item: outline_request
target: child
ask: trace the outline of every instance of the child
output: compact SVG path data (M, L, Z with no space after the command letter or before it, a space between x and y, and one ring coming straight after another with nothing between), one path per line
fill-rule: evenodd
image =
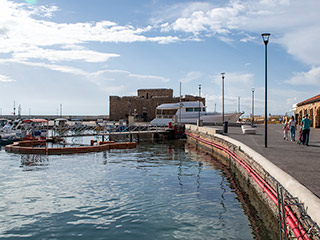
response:
M288 140L288 137L289 125L287 121L286 120L283 128L284 136L284 140Z
M299 138L297 143L300 144L303 142L302 136L303 138L302 133L302 125L300 128L299 134Z

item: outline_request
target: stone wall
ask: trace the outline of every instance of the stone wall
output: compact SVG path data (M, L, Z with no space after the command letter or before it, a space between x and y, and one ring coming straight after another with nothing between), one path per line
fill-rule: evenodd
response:
M143 98L148 99L156 97L166 97L173 98L173 90L171 89L138 89L138 97L142 97Z
M155 113L156 107L164 103L175 103L180 101L180 97L173 97L173 89L138 89L138 96L126 96L122 97L116 96L109 96L109 119L112 121L117 121L121 119L127 120L129 116L135 116L137 121L150 121L155 118ZM200 98L195 96L187 95L181 101L197 101L200 99L205 105L205 98Z

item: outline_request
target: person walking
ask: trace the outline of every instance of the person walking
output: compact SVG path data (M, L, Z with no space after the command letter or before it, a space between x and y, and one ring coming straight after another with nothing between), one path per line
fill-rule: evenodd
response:
M303 138L302 142L304 146L305 145L309 146L310 127L311 121L308 117L308 114L305 114L305 115L301 122L302 126L302 132Z
M292 116L289 122L289 126L291 138L291 141L295 141L296 124L296 120L295 122L294 116Z
M284 135L283 136L284 140L288 140L288 137L289 125L287 121L286 120L283 127L283 131Z

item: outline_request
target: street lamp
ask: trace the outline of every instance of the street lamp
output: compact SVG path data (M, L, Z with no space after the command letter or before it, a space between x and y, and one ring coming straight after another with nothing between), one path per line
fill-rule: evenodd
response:
M250 89L252 90L252 123L251 123L253 127L254 123L254 94L255 88Z
M60 117L62 117L62 104L60 104Z
M222 79L222 125L223 127L224 119L224 81L225 75L224 77L225 73L221 73Z
M179 111L179 127L181 124L181 114L182 104L183 106L182 102L182 98L181 91L182 85L181 84L183 83L180 82L180 93L179 108L180 108Z
M265 145L266 149L268 147L267 144L267 45L269 41L270 33L265 33L261 34L263 41L265 45L265 120L264 118L265 124Z
M200 105L201 91L201 86L199 83L199 107L198 112L199 110L198 115L198 126L200 126L200 115L201 109Z

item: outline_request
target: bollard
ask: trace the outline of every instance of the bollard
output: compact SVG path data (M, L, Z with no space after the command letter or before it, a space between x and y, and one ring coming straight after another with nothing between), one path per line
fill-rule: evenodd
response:
M223 133L228 133L228 121L224 121L223 124Z

